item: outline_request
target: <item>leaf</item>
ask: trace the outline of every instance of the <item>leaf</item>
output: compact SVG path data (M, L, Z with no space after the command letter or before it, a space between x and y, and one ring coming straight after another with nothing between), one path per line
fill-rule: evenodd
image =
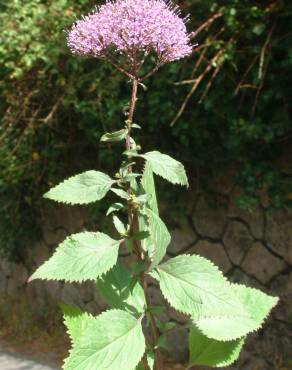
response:
M127 131L126 129L121 129L121 130L110 133L107 133L102 136L100 140L102 142L117 142L121 141L126 137Z
M95 320L93 316L85 312L83 312L78 308L63 304L61 306L64 316L64 323L68 329L67 331L73 345L77 343L79 339L87 329Z
M150 162L153 172L157 175L162 177L173 184L177 184L184 185L188 186L188 180L185 171L184 167L181 163L169 156L165 154L163 154L158 151L151 151L139 156Z
M69 178L47 192L43 197L50 199L60 202L68 204L86 204L94 202L103 198L109 190L115 181L107 175L103 173L98 171L90 170Z
M141 359L145 351L145 339L142 331L141 320L134 317L125 311L117 310L110 310L96 317L94 322L88 327L70 352L69 356L65 361L64 370L134 370Z
M159 275L160 288L164 296L175 309L184 313L191 315L194 321L204 317L228 315L240 315L244 317L248 316L239 299L235 294L233 290L220 271L211 262L204 258L196 255L180 255L169 260L156 268Z
M113 203L109 208L107 211L106 215L108 216L109 215L114 212L118 211L124 208L123 204L121 203Z
M198 328L208 337L223 341L236 339L241 337L260 328L271 310L278 302L278 298L270 296L256 289L237 284L232 284L232 288L234 293L238 298L248 314L248 316L243 318L235 313L230 315L227 312L225 315L221 315L217 317L211 317L201 318L195 321Z
M134 240L142 240L148 237L150 236L148 235L150 235L148 231L140 231L136 233L131 236L131 239Z
M128 199L128 193L125 191L121 189L111 188L113 189L109 189L113 192L118 196L123 199Z
M145 298L143 290L137 279L130 274L129 271L118 262L107 274L97 280L97 287L105 301L111 308L116 308L124 310L129 312L133 314L137 314L141 315L144 311L145 304Z
M131 129L132 128L142 129L143 128L139 125L135 123L132 123L131 125Z
M39 279L64 280L70 282L81 282L85 280L94 280L98 277L107 272L110 268L114 266L117 260L119 245L122 240L114 240L107 235L100 232L84 232L71 235L64 240L56 250L52 257L37 269L35 273L31 276L30 280Z
M147 362L148 366L149 370L152 370L154 369L154 364L155 358L154 360L154 355L153 351L148 351L147 354ZM137 367L136 366L136 370L148 370L148 369L146 369L142 361L141 361Z
M116 216L114 214L113 218L113 222L115 227L119 234L124 235L125 235L127 230L126 229L124 225L120 219Z
M151 198L147 201L152 211L158 215L159 213L158 209L156 193L154 180L153 173L150 162L147 161L144 170L141 181L141 184L145 193L149 195L150 197Z
M231 341L225 342L215 340L204 336L194 325L190 327L189 344L190 362L189 360L190 365L202 365L207 366L222 367L227 366L235 362L239 356L242 347L244 342L243 338Z
M145 208L145 212L148 218L148 229L150 236L142 241L143 248L148 252L149 257L152 262L148 270L150 270L157 266L164 256L165 256L167 247L170 243L171 237L164 223L157 214L150 209Z

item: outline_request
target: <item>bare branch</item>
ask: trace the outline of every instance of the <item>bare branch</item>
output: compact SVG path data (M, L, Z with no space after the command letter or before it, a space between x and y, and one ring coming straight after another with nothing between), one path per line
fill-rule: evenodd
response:
M196 38L198 34L202 32L204 30L208 28L214 21L224 15L223 14L223 13L218 12L220 13L216 13L213 15L197 28L198 29L190 34L190 38L192 39Z

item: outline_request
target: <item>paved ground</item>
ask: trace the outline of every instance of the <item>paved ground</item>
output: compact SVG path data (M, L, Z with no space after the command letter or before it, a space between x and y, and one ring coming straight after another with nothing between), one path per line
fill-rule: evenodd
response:
M55 370L57 369L40 364L37 363L33 361L25 359L20 357L5 353L0 351L0 369L3 370Z

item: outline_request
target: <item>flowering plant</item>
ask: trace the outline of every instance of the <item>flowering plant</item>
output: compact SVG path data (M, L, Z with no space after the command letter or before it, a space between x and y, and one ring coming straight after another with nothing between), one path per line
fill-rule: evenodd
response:
M259 328L278 299L255 289L229 283L211 262L198 255L182 255L163 261L171 236L159 215L154 176L158 175L173 184L188 186L187 176L182 164L169 156L156 151L142 153L132 136L133 131L142 128L133 121L139 86L163 64L190 55L192 48L185 24L178 8L161 0L118 0L101 6L74 24L67 34L68 44L73 54L103 59L111 63L132 82L132 92L125 126L118 131L104 134L100 140L104 142L125 142L126 150L122 153L125 157L117 174L113 177L96 170L87 171L70 178L50 190L44 197L68 204L88 204L102 199L111 190L119 200L110 206L106 214L112 218L120 238L115 239L101 232L81 232L67 237L50 259L37 269L30 279L47 279L71 282L95 281L97 288L109 306L109 310L96 317L73 307L64 306L64 319L73 345L64 365L65 370L144 370L164 368L162 352L165 348L166 333L174 329L173 323L165 321L164 307L153 304L149 295L149 279L157 281L163 296L170 306L189 317L190 368L194 365L227 366L237 359L247 334ZM130 269L118 262L119 247L124 244L133 257L133 263ZM151 69L147 69L147 61L154 58L155 62ZM143 167L142 174L137 170L140 161Z

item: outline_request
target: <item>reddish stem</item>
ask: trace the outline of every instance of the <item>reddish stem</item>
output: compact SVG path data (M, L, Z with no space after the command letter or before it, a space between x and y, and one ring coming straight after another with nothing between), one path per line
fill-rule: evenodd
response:
M131 135L131 125L133 121L133 117L137 100L138 78L134 78L132 81L132 91L127 122L128 128L127 134L125 139L126 143L126 148L128 151L131 150ZM155 360L154 366L155 370L163 370L163 360L161 354L160 349L155 347L157 344L159 336L158 330L156 326L155 319L152 313L149 313L150 324L152 337L152 344L154 348ZM139 227L138 214L136 210L130 202L128 202L128 217L130 228L130 234L133 235L139 231ZM140 278L141 284L144 291L145 298L147 306L151 305L150 304L150 300L148 292L148 286L147 277L145 273L141 271ZM144 257L141 246L138 240L134 242L133 250L136 256L139 261L143 261ZM147 362L146 356L144 356L143 363L147 370L149 369ZM130 185L128 187L128 194L131 195L132 193ZM128 158L129 164L132 159L129 153ZM129 166L129 172L132 173L132 166Z

